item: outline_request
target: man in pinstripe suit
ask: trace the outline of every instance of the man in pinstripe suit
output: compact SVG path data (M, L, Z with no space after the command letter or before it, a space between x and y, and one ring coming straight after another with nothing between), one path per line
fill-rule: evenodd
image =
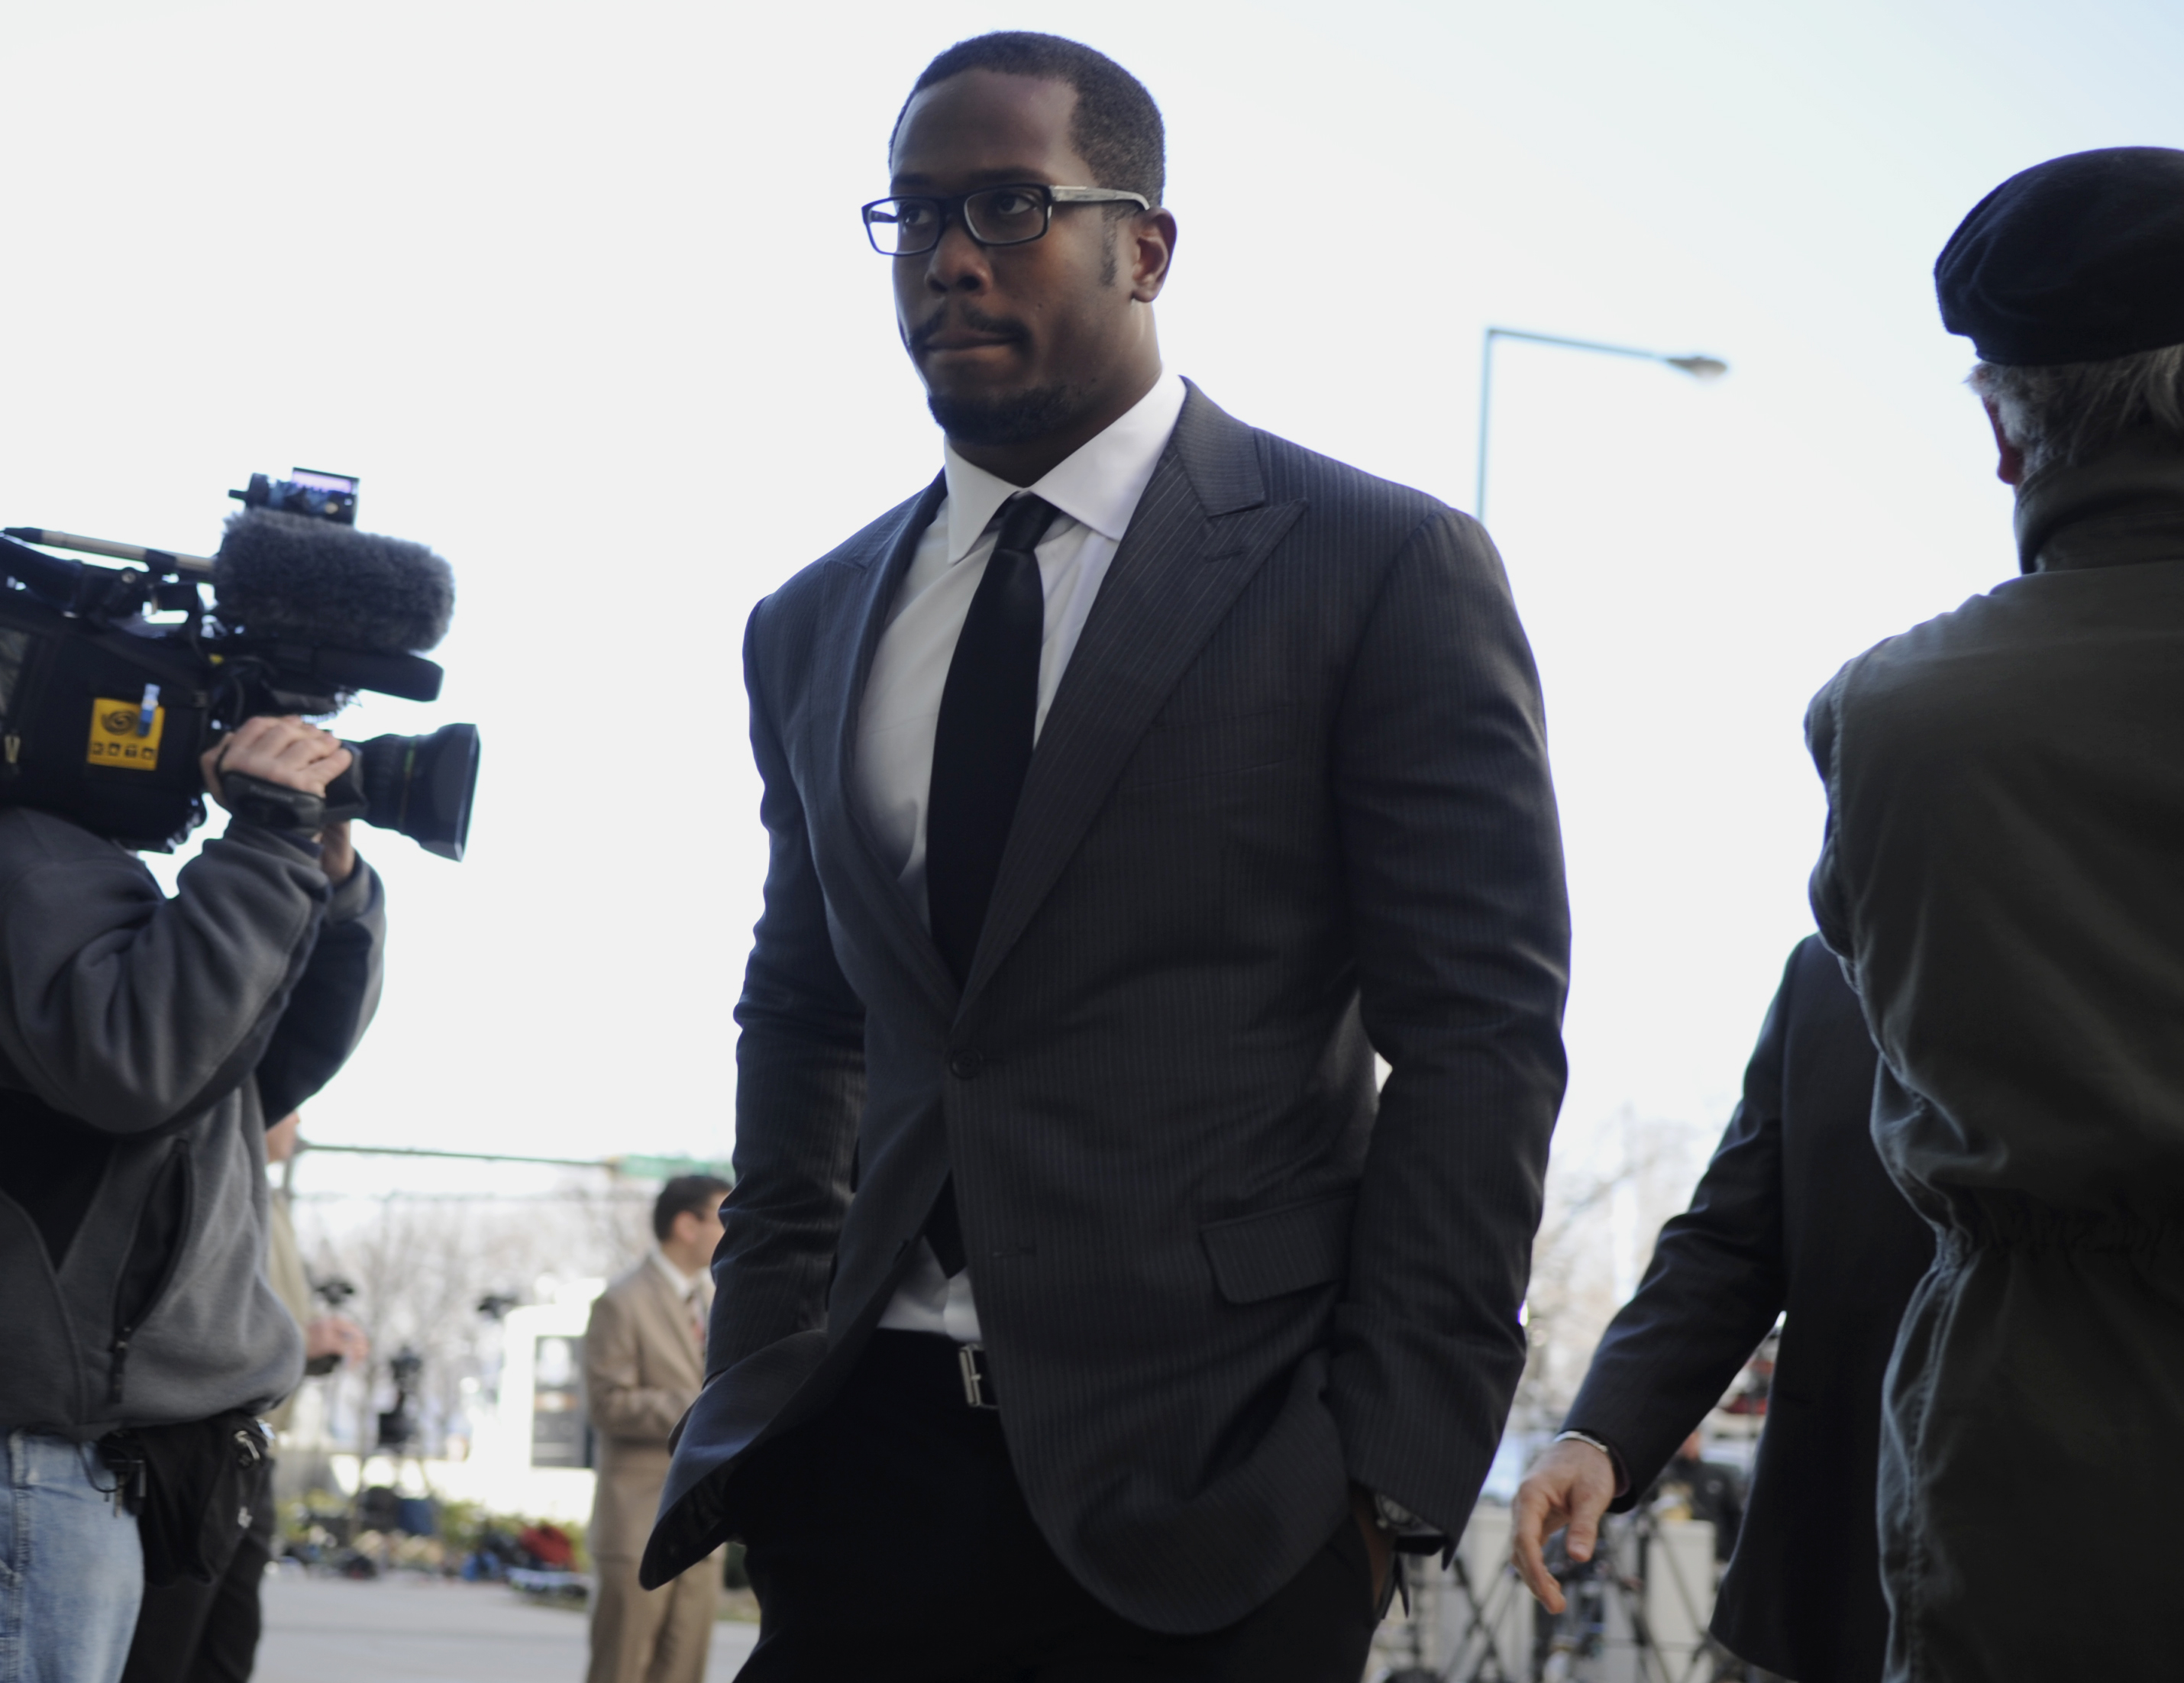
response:
M1151 315L1173 254L1156 109L1121 67L1073 42L1014 33L962 42L928 66L897 121L891 196L866 208L874 246L891 259L900 330L948 441L941 476L792 579L753 613L744 659L772 862L741 1006L736 1189L726 1206L705 1389L685 1421L644 1573L660 1582L727 1535L744 1538L765 1619L749 1679L1357 1678L1388 1591L1393 1542L1462 1528L1492 1457L1525 1349L1518 1320L1563 1065L1567 916L1536 677L1494 549L1467 516L1236 422L1162 367Z

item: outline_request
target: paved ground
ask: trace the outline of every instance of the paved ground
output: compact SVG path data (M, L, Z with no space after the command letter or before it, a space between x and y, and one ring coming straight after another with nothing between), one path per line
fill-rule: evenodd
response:
M396 1577L368 1582L305 1576L292 1568L268 1578L263 1597L266 1624L255 1674L259 1683L582 1683L586 1663L586 1624L582 1612L531 1604L504 1586ZM722 1620L716 1626L707 1683L728 1683L756 1640L756 1625Z

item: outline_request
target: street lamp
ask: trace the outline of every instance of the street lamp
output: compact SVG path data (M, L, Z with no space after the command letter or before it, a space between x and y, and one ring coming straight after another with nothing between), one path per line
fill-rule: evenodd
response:
M1474 516L1483 523L1485 518L1493 351L1497 339L1512 339L1657 362L1675 369L1704 383L1718 380L1728 372L1728 365L1719 359L1702 354L1671 355L1632 348L1491 326L1485 329L1480 379L1480 404Z

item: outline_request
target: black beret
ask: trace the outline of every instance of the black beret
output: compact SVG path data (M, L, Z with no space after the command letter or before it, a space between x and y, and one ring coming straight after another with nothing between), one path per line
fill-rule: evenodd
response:
M2103 361L2184 342L2184 151L2143 147L2106 148L2061 157L2028 169L1994 188L1963 220L1936 261L1935 277L1944 326L1970 337L1982 360L2015 366Z

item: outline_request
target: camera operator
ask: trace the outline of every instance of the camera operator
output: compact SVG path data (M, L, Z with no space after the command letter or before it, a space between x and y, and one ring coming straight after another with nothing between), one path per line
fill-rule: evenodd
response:
M265 1129L326 1084L359 1039L379 997L384 911L378 878L354 854L344 822L311 833L237 817L183 869L172 899L125 849L47 811L0 807L0 1423L9 1462L0 1493L0 1631L16 1672L44 1683L114 1683L123 1668L146 1579L218 1577L249 1522L233 1502L263 1446L251 1417L295 1388L304 1368L304 1335L268 1281ZM250 717L202 758L206 789L225 805L229 777L320 795L352 758L335 737L292 717Z
M225 1573L209 1583L188 1578L145 1591L121 1683L242 1683L252 1675L263 1624L259 1596L268 1566L276 1557L275 1460L268 1455L245 1499L251 1521ZM268 1277L276 1294L304 1332L305 1376L328 1374L347 1360L367 1358L370 1346L364 1329L346 1315L314 1311L313 1290L292 1225L287 1195L276 1191L269 1201ZM292 1112L265 1134L269 1164L288 1162L298 1148L302 1112ZM277 1443L292 1422L298 1395L293 1392L264 1417Z

